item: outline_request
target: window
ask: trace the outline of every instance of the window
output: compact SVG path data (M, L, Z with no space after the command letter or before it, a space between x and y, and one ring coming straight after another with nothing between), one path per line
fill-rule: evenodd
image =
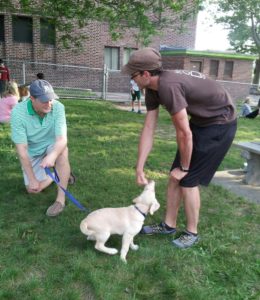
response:
M194 71L196 71L201 72L202 70L202 62L200 61L190 61L191 70Z
M219 62L218 60L210 60L210 66L209 75L212 77L216 77L218 76Z
M27 17L13 16L13 39L15 42L28 43L32 43L32 18Z
M224 77L228 78L232 78L233 74L233 61L225 61L224 73Z
M0 15L0 42L3 41L5 41L4 28L4 15Z
M40 42L43 44L51 45L55 45L56 38L55 29L55 25L50 22L50 20L44 19L40 19Z
M104 62L106 66L110 69L117 70L119 70L119 48L115 47L105 47L104 52Z
M124 48L123 64L124 65L128 63L130 57L133 52L134 51L138 49L130 48Z

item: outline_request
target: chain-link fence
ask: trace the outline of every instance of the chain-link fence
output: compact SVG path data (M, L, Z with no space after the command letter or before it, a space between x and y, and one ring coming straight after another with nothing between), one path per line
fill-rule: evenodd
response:
M85 99L98 98L107 99L107 92L111 92L111 89L117 92L128 92L128 86L126 78L121 79L120 71L114 71L108 70L104 67L103 69L99 68L92 68L81 66L66 65L46 63L32 62L27 62L12 60L7 60L6 63L10 71L12 79L13 79L20 85L29 85L32 81L36 79L36 74L40 72L44 74L44 78L50 82L59 96L65 98L80 98ZM117 90L115 86L120 86L121 90ZM121 88L125 85L125 88Z
M7 60L6 63L10 71L12 79L15 79L19 85L27 84L36 79L36 74L40 72L44 73L45 79L49 81L53 86L57 94L62 98L93 99L99 99L121 101L121 102L130 101L130 93L129 76L123 75L120 71L107 69L106 67L102 68L91 68L83 66L64 65L38 62L27 62L15 60ZM253 102L257 102L260 97L260 90L258 85L254 85L250 83L227 81L218 81L231 95L235 102L244 99L249 94Z

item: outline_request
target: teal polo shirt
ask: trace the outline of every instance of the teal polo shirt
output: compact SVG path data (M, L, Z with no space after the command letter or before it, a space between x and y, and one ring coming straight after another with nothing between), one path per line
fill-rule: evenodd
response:
M54 144L58 136L67 136L67 129L64 105L57 100L53 100L52 106L52 110L48 113L42 118L37 114L33 108L32 103L30 99L19 103L12 109L11 115L11 135L12 141L16 144L28 144L28 152L30 157L40 156L46 152L47 147Z

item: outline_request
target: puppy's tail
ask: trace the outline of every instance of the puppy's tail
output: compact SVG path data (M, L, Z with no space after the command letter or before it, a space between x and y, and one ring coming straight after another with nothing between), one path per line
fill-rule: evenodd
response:
M87 221L85 218L80 224L80 229L82 233L86 235L90 235L92 233L88 230L87 225Z

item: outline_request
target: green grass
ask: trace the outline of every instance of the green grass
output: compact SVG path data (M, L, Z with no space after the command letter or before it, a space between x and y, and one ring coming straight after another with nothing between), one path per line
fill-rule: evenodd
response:
M29 195L25 192L19 162L10 138L10 129L8 125L0 125L0 161L1 171L0 221L1 235L0 258L0 299L74 300L93 299L115 300L134 299L182 299L233 300L260 299L260 263L259 239L260 209L258 205L247 202L244 198L236 196L223 188L212 185L201 189L202 203L199 228L202 239L200 243L192 248L183 251L171 247L171 236L137 236L135 242L141 246L137 252L129 250L127 266L121 262L118 255L111 256L95 251L93 242L86 240L79 230L79 225L85 214L70 203L58 218L49 218L45 216L46 208L55 200L56 190L54 184L40 195ZM144 116L115 109L111 103L96 101L74 101L64 101L67 115L70 157L71 166L78 179L75 185L69 187L69 191L84 205L92 210L103 207L123 206L130 205L133 198L143 190L135 184L135 168L138 139ZM146 223L159 222L164 215L167 174L176 149L173 129L166 111L161 112L153 151L147 163L148 176L156 181L156 193L162 208L153 216L146 217ZM253 120L240 119L236 140L244 140L259 139L260 118ZM240 151L232 147L221 166L221 169L242 167L243 162L240 156ZM121 245L121 236L112 236L107 244L119 249ZM184 213L182 209L179 216L178 226L181 231L185 225Z
M55 91L58 96L62 98L63 97L67 97L77 99L97 99L98 97L96 93L85 89L75 88L77 89L69 88L55 88Z

